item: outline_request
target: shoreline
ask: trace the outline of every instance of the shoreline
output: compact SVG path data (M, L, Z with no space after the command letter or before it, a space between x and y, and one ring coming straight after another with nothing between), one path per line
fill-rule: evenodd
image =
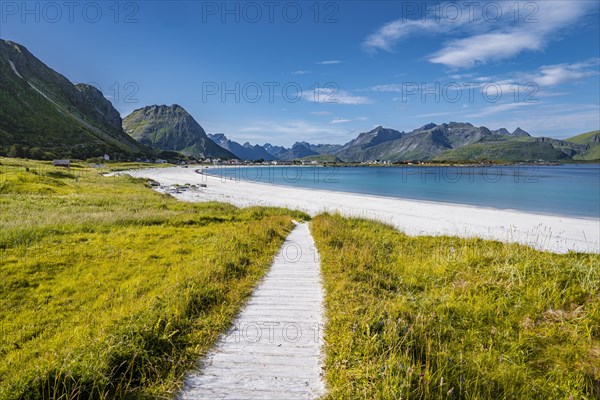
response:
M469 207L494 211L504 211L529 214L543 216L548 216L564 218L583 219L583 220L596 221L593 217L582 215L562 214L546 212L537 212L534 210L520 210L513 208L504 208L481 205L468 204L456 202L444 201L437 201L425 199L402 197L398 197L340 190L316 189L308 187L296 186L274 183L267 183L248 180L239 180L233 182L244 182L252 184L263 185L270 187L289 188L295 188L303 190L331 192L334 193L343 193L353 195L391 200L412 201L421 203L430 204L433 206L439 205L452 206ZM196 172L201 170L196 167L194 170L198 175L212 177L223 180L223 177L213 174L207 174ZM293 166L301 168L311 168L311 166ZM224 168L238 168L235 166L228 166ZM600 224L600 220L597 222Z
M472 237L524 244L536 249L562 253L570 251L600 253L600 220L591 218L538 214L508 209L499 209L469 205L366 195L320 189L311 189L263 183L229 180L213 175L197 173L195 168L172 167L168 168L122 171L118 173L154 180L167 187L175 184L206 185L195 190L189 190L171 194L177 199L194 202L216 201L229 203L239 207L262 206L282 207L304 211L312 216L325 212L333 213L338 212L344 216L365 218L386 223L411 236L449 236ZM159 192L168 192L159 188Z

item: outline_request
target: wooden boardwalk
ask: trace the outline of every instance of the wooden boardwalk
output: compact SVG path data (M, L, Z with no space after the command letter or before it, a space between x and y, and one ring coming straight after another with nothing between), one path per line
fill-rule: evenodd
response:
M199 369L187 376L184 387L179 394L178 399L314 399L324 395L324 384L321 376L323 312L323 295L318 256L308 224L298 224L287 238L275 259L270 270L255 290L245 308L237 318L231 330L221 338L216 346L201 363Z

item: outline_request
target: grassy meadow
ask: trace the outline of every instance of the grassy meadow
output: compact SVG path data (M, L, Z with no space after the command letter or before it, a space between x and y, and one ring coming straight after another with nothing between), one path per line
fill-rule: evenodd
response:
M76 164L70 170L55 168L47 163L0 158L0 399L149 398L169 398L188 369L207 351L230 322L262 275L293 225L291 218L302 219L304 214L277 209L261 208L238 209L228 205L212 203L183 203L151 190L144 180L127 177L103 177L100 170Z
M0 158L0 399L142 399L171 398L186 373L226 329L294 225L290 219L309 219L304 213L272 208L239 209L219 203L185 203L153 191L145 180L126 176L104 177L106 170L76 163L70 170L52 167L49 163ZM541 252L522 245L449 237L409 237L381 223L324 214L313 219L310 226L320 253L326 297L325 376L330 399L600 399L600 255L570 253L563 255ZM144 166L111 164L112 170Z
M600 256L574 253L563 255L541 252L519 245L480 240L449 237L409 237L381 223L321 214L312 220L311 229L320 253L326 297L326 349L325 372L329 399L600 399Z

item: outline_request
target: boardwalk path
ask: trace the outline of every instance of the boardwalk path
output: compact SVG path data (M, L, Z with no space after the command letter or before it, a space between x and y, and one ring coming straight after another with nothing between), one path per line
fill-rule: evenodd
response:
M324 392L324 385L320 375L323 319L323 297L318 257L307 223L297 226L288 236L268 273L255 290L246 307L235 321L232 329L223 337L202 363L200 369L187 377L179 399L312 399L320 397Z

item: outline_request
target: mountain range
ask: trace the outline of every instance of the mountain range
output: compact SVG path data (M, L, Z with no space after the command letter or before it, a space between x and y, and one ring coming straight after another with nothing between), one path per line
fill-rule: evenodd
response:
M227 147L240 159L248 160L269 159L263 156L258 157L259 152L253 154L237 152L238 147L258 149L262 148L277 160L313 160L341 162L400 161L432 160L439 161L539 161L600 160L600 132L591 132L571 139L561 140L543 137L533 137L519 127L512 132L504 128L491 130L483 126L477 127L469 123L459 122L450 122L438 125L431 123L407 133L379 126L367 132L361 133L354 139L343 145L315 145L305 142L297 142L290 148L268 144L261 146L252 146L247 143L242 146L231 140L227 140Z
M218 133L214 134L209 134L208 137L218 145L234 154L235 157L241 160L263 160L268 161L273 160L277 160L278 158L259 145L254 145L254 146L247 142L242 145L234 141L230 140L222 133Z
M557 161L600 160L600 131L591 132L563 140L541 137L533 137L519 127L511 133L505 128L494 130L464 122L430 123L407 133L380 126L359 135L345 144L312 144L302 141L294 143L290 148L269 144L257 145L237 143L221 133L207 135L201 125L180 105L151 105L136 110L122 120L120 114L98 89L86 84L74 84L36 58L24 46L0 38L0 155L46 159L65 157L84 159L109 154L112 158L125 159L156 157L165 153L196 158L213 158L251 160L309 160L349 162L429 160L442 161Z

